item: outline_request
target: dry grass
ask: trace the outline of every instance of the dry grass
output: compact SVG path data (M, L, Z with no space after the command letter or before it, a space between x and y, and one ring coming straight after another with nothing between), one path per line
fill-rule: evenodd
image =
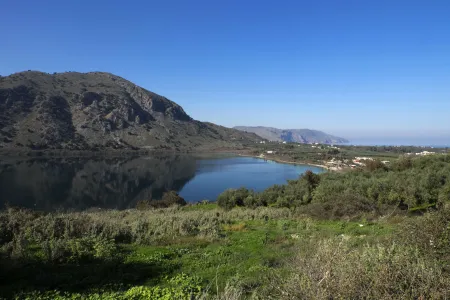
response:
M224 230L229 231L245 231L246 227L246 224L242 223L238 223L238 224L225 225L224 228Z
M334 238L311 243L302 247L302 251L292 263L292 276L287 280L283 279L279 282L274 282L274 287L279 286L277 298L282 299L444 299L450 296L448 289L450 285L450 277L443 273L438 261L420 254L417 248L393 243L385 245L378 244L357 249L353 248L351 239Z

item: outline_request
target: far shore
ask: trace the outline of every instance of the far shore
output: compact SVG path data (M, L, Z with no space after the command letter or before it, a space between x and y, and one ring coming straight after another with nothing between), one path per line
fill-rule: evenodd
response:
M0 157L32 158L41 157L39 158L78 157L95 157L99 156L108 157L137 156L142 156L154 154L187 154L222 153L227 153L242 156L268 160L280 163L298 165L306 165L318 167L326 170L330 170L330 168L324 165L304 162L285 160L275 157L269 157L250 154L248 149L218 148L220 149L199 149L187 151L175 151L171 149L137 150L108 150L104 151L74 150L70 151L58 150L41 150L7 149L0 149Z
M237 155L247 157L251 157L255 158L268 160L280 163L298 165L306 165L313 166L325 169L325 170L329 170L329 167L328 167L324 165L316 164L305 162L300 162L288 161L284 160L274 157L269 157L265 156L263 157L256 155L247 154L237 153Z

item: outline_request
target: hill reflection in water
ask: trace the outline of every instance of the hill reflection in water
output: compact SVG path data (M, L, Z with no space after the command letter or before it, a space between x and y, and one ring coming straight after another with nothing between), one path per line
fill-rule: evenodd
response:
M295 179L309 169L315 172L322 172L320 168L302 165L297 166L277 163L249 157L238 157L227 155L204 155L195 157L186 155L167 155L161 156L130 158L62 158L18 160L0 160L0 210L6 204L48 211L59 210L83 210L91 208L121 209L134 208L139 200L160 200L164 192L172 190L176 191L190 203L206 199L215 200L220 193L229 188L247 187L256 191L261 191L274 184L283 184L290 179Z
M144 157L134 158L62 158L19 160L9 160L0 162L0 206L3 207L7 203L12 206L18 206L47 211L61 209L68 209L81 210L93 207L123 209L134 207L139 200L161 199L163 192L171 190L179 191L186 183L195 176L196 168L196 162L194 158L183 155L171 156Z

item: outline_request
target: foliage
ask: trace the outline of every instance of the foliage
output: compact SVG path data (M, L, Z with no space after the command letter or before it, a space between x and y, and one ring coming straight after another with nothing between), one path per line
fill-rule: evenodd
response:
M400 245L392 243L369 245L356 249L352 246L352 238L339 237L319 241L308 248L316 250L298 256L293 263L293 276L287 280L283 279L281 285L279 299L412 299L443 299L448 297L449 276L443 274L436 261L420 254L415 247Z
M124 294L124 299L137 300L152 299L169 300L173 299L188 300L197 298L202 292L202 287L199 278L195 277L191 277L183 273L182 273L168 280L169 287L162 288L158 286L154 287L137 286L130 289Z
M448 267L450 249L449 208L444 205L439 211L416 217L388 216L370 221L362 217L355 221L339 220L319 220L305 216L303 211L283 208L267 207L248 208L236 207L228 211L216 208L204 210L201 204L185 208L174 207L157 210L146 210L59 213L42 214L13 209L0 213L1 227L13 234L11 242L2 244L0 271L0 297L24 299L287 299L374 298L378 299L407 298L445 298L450 278ZM354 205L362 205L363 199L344 194L327 216L339 215L346 199ZM61 249L63 256L44 255L46 242L55 254ZM118 236L117 231L134 237L128 240ZM80 228L79 220L90 222L90 226ZM112 221L117 233L106 225L108 220ZM212 237L204 234L213 228L217 231ZM150 231L158 232L157 236L150 238ZM323 202L318 205L329 205L331 202Z
M402 159L385 168L338 173L316 174L309 172L283 186L276 185L258 194L246 189L229 190L220 195L217 203L145 209L46 213L10 208L0 212L0 297L23 299L319 299L444 299L449 297L450 273L450 158L445 155L418 159ZM402 213L399 202L408 206L410 214ZM176 194L166 196L176 201Z
M197 299L202 293L202 288L200 280L196 277L191 277L183 273L181 273L167 280L168 287L163 287L157 286L153 287L143 286L138 286L132 287L123 292L117 292L105 291L82 293L74 293L62 292L58 290L43 292L19 293L16 297L16 299L35 300L53 300L74 299L78 300L85 299L89 300L112 299L142 300L146 299L165 300L179 299L184 300Z
M250 206L254 206L254 201L252 198L254 193L243 187L238 189L231 189L227 190L218 196L217 200L217 204L221 207L228 210L236 206L244 206L246 202Z
M366 170L356 170L343 173L326 173L318 174L308 171L298 179L289 181L283 186L275 185L258 194L244 189L226 191L218 197L218 205L229 210L236 206L244 206L253 208L259 206L269 206L293 208L299 208L303 213L307 213L317 217L330 218L353 218L368 213L374 217L381 214L388 208L398 206L402 209L407 208L414 210L418 208L435 206L450 200L450 155L437 155L430 157L412 159L408 157L402 157L388 166L378 160L366 161Z
M366 160L364 161L365 167L369 172L373 172L379 170L384 170L384 171L388 169L387 166L378 159L374 159L376 160Z

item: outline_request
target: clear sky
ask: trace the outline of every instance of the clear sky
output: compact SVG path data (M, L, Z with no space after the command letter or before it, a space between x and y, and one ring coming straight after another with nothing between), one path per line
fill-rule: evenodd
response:
M41 0L0 0L0 76L30 69L48 72L79 71L104 71L114 73L180 104L194 118L227 126L244 125L259 125L283 128L307 128L318 129L350 138L390 136L417 137L421 136L450 137L450 0L426 0L326 0L265 1L261 0L150 1L80 0L67 1Z

